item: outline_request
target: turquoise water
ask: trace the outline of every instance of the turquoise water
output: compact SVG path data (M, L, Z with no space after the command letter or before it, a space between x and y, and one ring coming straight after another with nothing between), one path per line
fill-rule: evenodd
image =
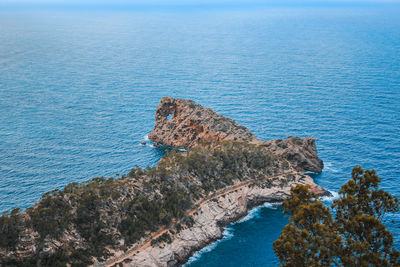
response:
M358 165L376 169L383 180L381 187L400 197L400 56L400 7L395 5L385 6L326 6L291 7L213 8L123 10L81 9L2 9L0 13L0 210L32 205L47 191L97 176L113 176L117 173L125 173L134 166L155 165L164 153L158 149L140 145L154 125L154 111L162 96L190 98L246 126L260 138L266 140L290 136L316 136L319 153L326 166L323 172L315 177L317 183L332 191L338 191L341 185L349 179L352 167ZM277 263L271 245L287 222L278 206L255 209L245 221L228 226L224 239L196 255L188 266L271 266ZM395 233L396 243L400 246L400 215L391 215L390 229Z

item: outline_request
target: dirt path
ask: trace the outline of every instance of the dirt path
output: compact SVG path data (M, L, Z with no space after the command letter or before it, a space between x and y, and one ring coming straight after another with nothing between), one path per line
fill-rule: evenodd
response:
M144 243L133 247L121 255L110 259L105 262L104 266L111 267L133 256L147 248L151 245L151 241L157 239L163 234L169 231L171 229L164 226L157 231L152 233L150 239ZM253 180L239 183L231 187L218 190L212 195L206 199L202 200L195 209L188 211L188 215L192 216L195 212L199 211L201 207L207 203L212 200L228 194L234 191L250 185L260 181L261 180ZM283 176L284 175L297 173L294 171L289 172L265 178L263 179L271 179ZM178 220L175 224L180 222Z

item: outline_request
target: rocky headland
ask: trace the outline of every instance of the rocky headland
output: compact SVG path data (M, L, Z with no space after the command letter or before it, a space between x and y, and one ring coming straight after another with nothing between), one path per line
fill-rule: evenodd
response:
M265 146L276 155L281 156L290 162L294 168L314 172L321 172L323 168L323 162L318 156L314 138L308 137L304 138L292 137L265 142L260 140L244 126L239 125L231 119L223 117L211 109L205 108L191 100L167 97L163 97L156 110L155 121L155 126L153 130L149 135L149 139L159 146L182 147L189 148L208 143L217 143L223 141L245 142L245 143Z
M184 147L189 148L205 142L232 141L240 141L250 143L257 143L262 142L245 127L239 125L231 119L223 117L211 109L205 108L191 100L183 99L179 99L168 97L163 97L156 110L154 130L149 135L149 139L157 144L174 147Z
M308 184L315 195L329 195L327 191L315 184L312 178L306 172L322 172L323 162L318 156L314 138L291 137L266 142L260 140L245 127L189 100L164 97L157 108L155 128L148 137L159 146L175 147L154 168L135 168L129 173L117 179L95 178L84 183L71 183L62 190L55 190L44 195L39 203L23 212L16 209L0 217L0 262L2 266L83 266L87 265L104 266L113 266L120 264L127 266L180 266L197 250L222 237L223 226L241 218L252 208L267 202L280 202L288 196L292 187L298 184ZM186 148L183 153L177 148Z

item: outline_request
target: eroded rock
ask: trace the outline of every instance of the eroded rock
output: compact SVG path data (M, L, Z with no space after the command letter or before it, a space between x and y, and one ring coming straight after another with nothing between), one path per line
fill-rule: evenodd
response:
M82 260L90 256L96 266L112 266L123 262L128 266L178 266L185 262L194 252L221 237L224 226L244 216L250 208L266 202L283 201L290 193L290 189L297 184L310 184L311 191L318 195L329 195L327 191L316 184L306 171L321 172L324 164L318 156L314 137L303 138L291 137L265 142L260 140L245 127L189 100L164 97L157 108L155 127L149 137L157 145L188 148L182 153L173 151L160 160L157 167L144 171L140 168L133 169L130 173L117 179L96 178L83 184L74 183L66 186L65 190L49 192L37 205L18 214L3 218L3 228L19 226L15 235L11 237L16 245L0 248L0 265L6 266L10 263L39 262L57 258L57 253L80 256L63 259L65 263L83 265ZM99 255L87 254L103 248L115 254L107 259ZM156 231L168 231L170 238L155 240ZM157 218L156 214L168 213L168 206L170 214L163 214L166 222ZM136 224L140 213L148 217ZM90 241L97 236L103 237L100 243ZM43 224L54 229L48 234ZM99 226L94 232L88 223Z
M167 97L163 97L156 110L155 120L155 126L153 130L149 135L149 139L154 142L156 146L184 147L189 148L204 143L224 141L235 141L268 146L272 152L285 158L297 169L306 171L317 172L321 172L323 168L323 162L318 156L316 147L315 138L309 137L302 138L296 137L289 137L284 140L280 139L272 141L264 142L259 139L245 127L238 124L231 119L223 117L212 110L204 107L191 100Z
M189 148L205 142L226 141L240 141L252 143L262 142L245 127L239 125L231 119L223 117L212 110L197 104L191 100L181 99L177 99L169 97L163 97L157 108L155 118L156 120L154 129L149 135L149 139L154 142L166 146Z

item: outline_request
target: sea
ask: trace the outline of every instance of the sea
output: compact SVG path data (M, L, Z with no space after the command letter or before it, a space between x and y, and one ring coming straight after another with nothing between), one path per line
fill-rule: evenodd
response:
M336 195L341 187L351 176L352 167L360 165L365 169L375 169L382 180L381 187L400 198L400 4L395 2L311 2L307 4L254 1L250 4L226 1L204 4L145 5L113 4L94 5L13 5L8 2L0 2L0 211L29 207L39 201L42 194L72 182L81 182L94 177L118 177L136 166L155 166L164 154L164 149L153 147L146 137L154 126L156 108L162 96L191 99L247 127L261 139L268 140L292 136L315 137L319 154L325 165L322 173L312 175L316 182ZM243 219L226 227L223 238L198 252L190 259L186 266L277 266L279 262L273 251L272 244L288 221L279 204L270 203L254 209ZM386 223L395 236L396 247L400 250L400 217L399 213L387 215ZM328 205L333 201L325 198Z

